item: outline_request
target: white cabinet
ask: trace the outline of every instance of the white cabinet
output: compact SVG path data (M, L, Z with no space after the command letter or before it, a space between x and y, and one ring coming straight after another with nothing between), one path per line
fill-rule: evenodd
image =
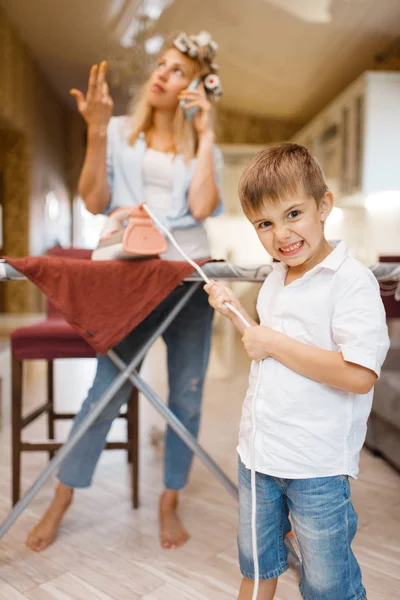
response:
M342 205L362 205L367 195L390 190L400 190L400 73L392 72L369 72L365 73L347 88L316 117L294 136L293 140L307 147L319 159L330 187Z

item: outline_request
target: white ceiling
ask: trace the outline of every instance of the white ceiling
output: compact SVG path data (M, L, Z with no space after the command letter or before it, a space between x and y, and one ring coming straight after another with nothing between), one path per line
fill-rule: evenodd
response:
M306 121L325 105L341 90L364 70L372 66L374 56L385 49L400 33L400 0L296 0L169 0L173 3L164 11L156 25L155 32L165 33L183 30L193 33L204 29L210 31L220 46L218 59L225 93L220 106L282 119ZM113 17L118 9L126 5L128 17L138 0L119 0L0 0L17 30L58 92L66 101L71 102L68 91L71 87L85 87L89 66L103 59Z

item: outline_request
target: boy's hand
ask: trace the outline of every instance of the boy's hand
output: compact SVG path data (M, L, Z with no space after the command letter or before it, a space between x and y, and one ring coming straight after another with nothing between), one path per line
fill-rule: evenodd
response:
M204 290L209 294L209 304L219 313L231 319L235 315L223 303L228 302L240 311L242 311L242 306L232 291L229 287L218 282L212 281L210 283L205 285Z
M271 356L272 350L277 337L280 333L268 327L258 325L246 329L242 338L245 350L250 358L257 361L262 360Z

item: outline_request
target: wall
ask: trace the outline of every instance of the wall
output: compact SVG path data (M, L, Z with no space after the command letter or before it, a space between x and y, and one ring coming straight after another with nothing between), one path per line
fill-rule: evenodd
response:
M244 113L217 108L217 123L218 141L222 144L262 144L266 145L275 142L290 139L295 132L300 129L302 123L260 117Z
M379 70L383 70L400 71L400 37L398 37L388 48L379 55L375 56L375 69Z
M400 227L400 209L391 209L390 212L386 211L373 212L361 207L343 208L343 215L340 221L327 223L327 235L328 239L343 239L347 244L352 252L358 259L367 264L371 264L378 261L380 255L398 255L400 252L400 239L399 235Z
M3 225L4 237L3 253L13 255L42 254L55 239L68 246L71 239L70 194L68 187L66 163L66 138L68 115L60 100L47 82L40 70L11 26L0 8L0 116L0 167L4 171L5 185L5 200ZM4 289L4 307L7 312L25 312L38 310L41 306L40 295L29 283L6 283ZM58 216L50 220L45 210L46 194L53 192L58 201Z

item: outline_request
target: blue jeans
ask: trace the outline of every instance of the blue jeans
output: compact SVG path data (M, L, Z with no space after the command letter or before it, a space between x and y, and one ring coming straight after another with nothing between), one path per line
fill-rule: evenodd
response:
M169 398L169 406L172 411L191 433L197 437L200 423L203 386L209 358L213 310L209 305L207 294L200 288L195 293L163 334L168 354ZM118 416L121 406L127 402L131 391L131 384L127 381L120 389L97 420L89 429L62 463L57 478L67 486L74 488L82 488L90 486L93 474L101 453L105 446L107 435L114 419ZM180 299L187 292L188 284L180 285L133 331L114 349L127 364L150 335ZM165 443L164 470L164 482L167 489L177 490L183 488L187 481L192 461L193 453L179 437L168 426ZM74 422L72 431L82 420L119 373L118 369L108 357L99 355L94 382Z
M273 579L289 568L284 538L291 528L288 516L290 514L301 550L302 560L302 571L300 591L304 600L365 600L366 592L363 586L360 568L351 548L351 544L357 529L357 516L351 500L350 485L346 475L305 479L284 479L256 473L256 521L260 580ZM251 519L251 481L250 472L239 459L239 531L238 540L240 567L244 577L254 580L254 568L252 552Z

